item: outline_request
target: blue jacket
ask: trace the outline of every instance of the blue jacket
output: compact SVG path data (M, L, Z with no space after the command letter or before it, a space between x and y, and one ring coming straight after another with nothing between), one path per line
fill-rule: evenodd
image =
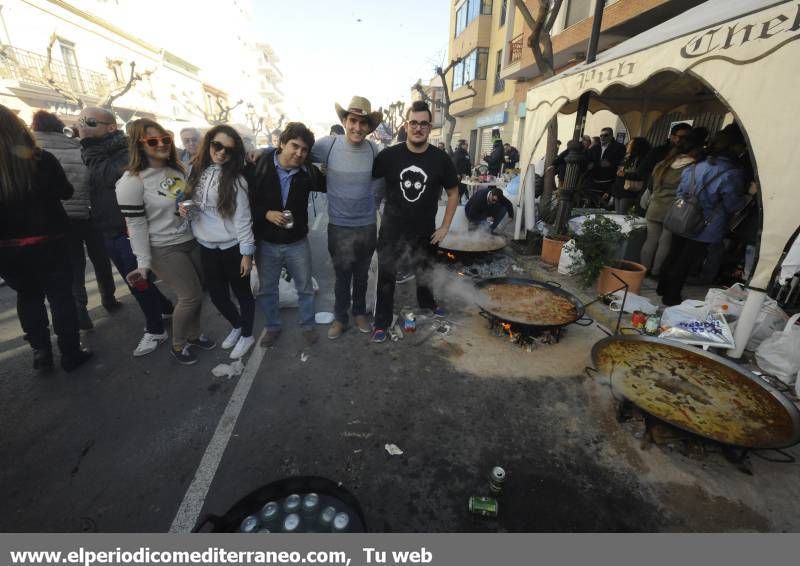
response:
M736 162L724 156L715 157L714 163L706 160L684 169L677 191L678 196L685 196L691 191L699 192L699 200L708 223L704 229L697 235L688 239L708 243L717 243L722 241L728 230L728 222L732 214L741 209L745 203L744 195L745 191L743 171ZM694 172L696 188L692 189L692 176Z

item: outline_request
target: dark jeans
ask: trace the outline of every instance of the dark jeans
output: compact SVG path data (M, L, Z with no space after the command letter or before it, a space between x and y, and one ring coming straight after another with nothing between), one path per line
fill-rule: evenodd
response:
M173 305L161 292L155 284L155 280L151 270L150 284L144 291L128 285L129 290L139 305L146 319L146 332L161 335L164 331L164 325L161 314L173 313ZM120 235L116 237L105 237L105 244L109 257L121 276L125 280L126 275L137 268L137 260L131 249L130 242L126 235Z
M367 314L366 299L370 261L377 245L377 235L376 224L358 227L345 227L328 224L328 249L331 256L335 274L335 301L334 312L336 320L344 324L348 323L348 312L351 302L351 282L352 284L352 312L354 316Z
M237 245L224 250L207 248L201 245L200 250L204 281L213 304L233 328L241 328L243 337L252 336L255 307L255 302L250 285L250 275L240 276L240 269L242 258ZM233 303L230 296L231 289L239 304L239 310Z
M72 289L78 311L86 312L88 300L85 284L86 255L87 253L95 271L97 287L103 304L115 302L115 284L109 258L102 237L95 229L91 219L70 219L70 231L68 235L69 255L73 270Z
M398 262L406 263L416 275L416 295L420 308L436 309L436 303L430 285L430 274L437 247L430 244L430 237L426 235L413 235L403 233L401 226L394 226L384 219L378 241L378 258L379 264L375 321L375 329L386 330L391 323L394 310L394 295Z
M0 248L0 274L11 288L17 292L17 313L26 338L34 349L51 350L48 313L45 304L45 296L50 305L53 318L53 326L58 338L58 346L63 356L75 355L80 347L79 330L76 306L69 283L72 279L72 268L69 261L68 246L65 236L43 244L11 248Z
M657 289L657 293L662 296L663 303L668 306L678 305L682 302L681 292L690 271L697 261L702 261L706 254L709 244L689 239L673 234L669 253L661 268L661 273Z

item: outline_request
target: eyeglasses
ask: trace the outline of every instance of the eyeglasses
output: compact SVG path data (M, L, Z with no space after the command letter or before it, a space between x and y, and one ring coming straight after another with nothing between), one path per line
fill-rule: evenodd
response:
M216 152L220 152L224 151L229 154L233 153L235 150L235 146L227 146L220 142L213 139L210 143L211 148Z
M162 145L167 146L171 145L172 141L172 136L168 135L163 135L161 136L156 136L152 137L142 138L142 142L151 147L155 147L159 145L159 141Z
M113 123L113 122L100 121L95 118L91 117L80 117L78 120L78 125L82 127L95 127L99 124L109 125Z
M420 129L425 129L431 126L431 123L427 121L423 121L419 122L414 120L408 122L408 125L413 129L419 128Z

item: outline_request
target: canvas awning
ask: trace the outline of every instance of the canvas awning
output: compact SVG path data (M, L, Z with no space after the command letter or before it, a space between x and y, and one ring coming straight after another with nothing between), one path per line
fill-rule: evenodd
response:
M594 63L577 65L530 90L525 101L527 114L520 170L526 171L549 120L557 113L574 113L581 93L592 91L590 111L607 109L621 116L632 135L643 135L659 117L670 112L698 113L712 111L732 111L746 135L753 155L762 193L763 226L758 264L750 284L755 287L766 287L785 246L800 222L794 188L797 183L796 164L800 163L800 145L797 141L798 122L795 111L800 79L800 1L748 0L710 0L601 54ZM526 206L531 202L526 194Z

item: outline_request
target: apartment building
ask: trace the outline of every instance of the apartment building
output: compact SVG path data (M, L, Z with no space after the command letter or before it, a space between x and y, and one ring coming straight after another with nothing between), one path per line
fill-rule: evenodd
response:
M469 140L471 155L479 157L486 154L491 146L492 133L520 148L524 130L526 111L524 103L527 91L542 80L541 73L527 44L531 32L518 9L518 3L525 0L452 0L449 51L451 60L460 57L465 58L449 76L448 82L454 99L471 94L466 82L470 81L477 95L453 105L450 112L458 118L455 137ZM700 3L704 0L606 0L603 14L599 50L607 49ZM554 61L557 72L584 60L588 46L594 14L595 0L564 0L552 30ZM624 136L625 130L623 123L607 111L587 117L587 134L609 125ZM570 138L574 124L563 116L559 121L559 138ZM538 3L529 0L525 3L535 15Z

